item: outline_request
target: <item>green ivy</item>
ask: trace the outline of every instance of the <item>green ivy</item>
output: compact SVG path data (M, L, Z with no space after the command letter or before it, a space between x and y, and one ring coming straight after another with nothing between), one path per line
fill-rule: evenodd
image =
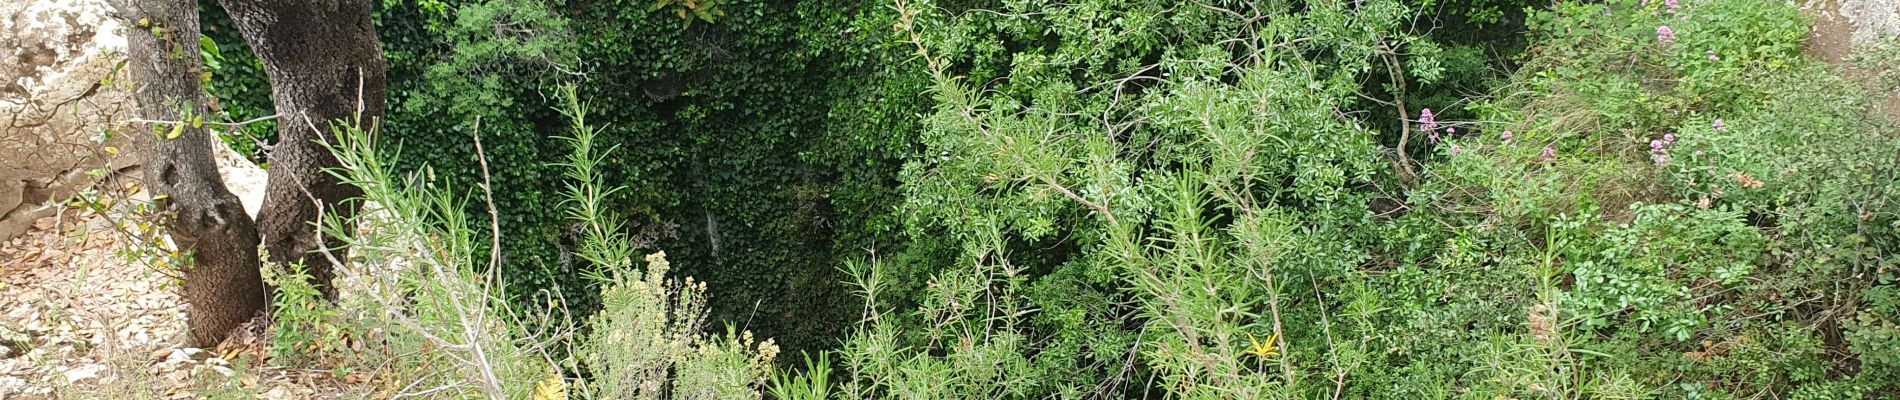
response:
M876 1L817 4L740 1L705 3L718 18L684 26L670 10L654 10L650 1L543 2L535 0L391 1L376 4L376 24L390 65L386 145L405 154L399 169L419 173L426 167L451 187L474 188L481 181L472 137L479 132L492 172L502 227L502 265L512 295L524 304L546 304L539 299L557 291L568 305L584 313L597 307L592 283L580 278L594 268L571 256L576 237L560 217L556 163L565 152L550 139L564 128L549 99L551 87L578 82L595 108L604 129L601 143L619 148L603 166L625 188L608 200L633 221L631 235L651 238L651 250L665 250L685 268L679 273L712 283L714 317L775 338L792 350L830 347L856 313L837 268L843 259L895 253L905 245L895 213L897 163L915 148L915 115L923 108L923 75L902 67L905 56L888 27L894 13ZM226 17L207 3L207 32L225 56L212 90L237 117L269 114L268 85ZM270 126L259 124L246 130L268 139ZM486 214L486 207L469 206L471 214Z

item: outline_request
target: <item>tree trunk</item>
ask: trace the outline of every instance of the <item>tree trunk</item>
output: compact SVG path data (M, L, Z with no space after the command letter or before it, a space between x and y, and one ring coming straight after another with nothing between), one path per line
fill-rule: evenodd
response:
M255 316L266 304L266 295L259 269L257 230L236 196L226 189L213 158L214 137L189 123L152 124L124 134L143 161L144 179L165 219L169 234L182 253L191 258L181 265L191 347L212 347L224 339L232 329ZM127 68L134 84L138 116L145 120L178 121L202 117L206 112L199 47L199 21L195 0L140 0L132 2L126 23L129 54Z
M257 219L270 262L304 265L325 297L334 299L334 267L328 258L314 251L342 248L342 238L320 238L317 227L321 212L345 219L354 216L357 205L346 200L361 195L361 189L341 182L323 169L341 167L334 156L317 141L336 144L332 122L369 130L384 115L385 63L374 28L368 0L220 0L240 32L262 62L271 85L278 118L278 140L268 154L270 168L265 202Z

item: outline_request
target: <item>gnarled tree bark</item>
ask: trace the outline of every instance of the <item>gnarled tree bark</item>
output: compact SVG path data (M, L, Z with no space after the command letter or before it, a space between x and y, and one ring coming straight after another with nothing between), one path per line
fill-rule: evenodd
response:
M220 0L245 39L262 62L271 85L278 115L278 140L268 154L270 168L265 201L257 220L271 263L304 265L325 297L335 299L334 268L329 258L312 252L342 247L341 238L320 238L316 224L321 212L347 219L355 215L357 204L345 201L361 194L361 189L341 182L323 169L341 167L334 156L319 141L336 144L332 122L369 130L384 114L386 66L374 28L368 0Z
M143 160L145 182L165 218L169 234L181 251L190 255L190 262L181 265L191 347L211 347L224 339L232 329L254 317L266 304L266 291L260 275L258 252L259 238L254 224L237 198L225 187L213 157L214 137L186 122L174 124L148 124L145 129L126 133L132 148ZM206 112L199 47L199 21L195 0L139 0L122 9L127 10L128 70L133 84L138 116L146 120L181 121L203 116Z

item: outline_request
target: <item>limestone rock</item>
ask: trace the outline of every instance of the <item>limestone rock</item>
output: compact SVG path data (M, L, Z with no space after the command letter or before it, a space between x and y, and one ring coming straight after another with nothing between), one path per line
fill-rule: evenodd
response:
M1854 28L1851 38L1854 43L1859 44L1870 43L1883 37L1900 35L1900 0L1841 0L1840 13Z
M268 177L267 172L227 145L220 143L214 145L214 153L219 171L227 189L237 196L247 212L252 218L256 218L263 202Z
M1809 53L1829 62L1842 62L1855 47L1871 44L1885 37L1900 35L1900 0L1801 0L1801 8L1814 19L1814 29L1809 36L1807 45Z
M134 106L122 82L111 79L126 45L107 0L36 0L0 2L0 63L0 240L14 237L32 225L33 221L54 211L47 203L64 200L76 190L97 181L94 171L119 169L132 164L130 156L108 154L102 141L106 129L117 129L117 122L132 113Z

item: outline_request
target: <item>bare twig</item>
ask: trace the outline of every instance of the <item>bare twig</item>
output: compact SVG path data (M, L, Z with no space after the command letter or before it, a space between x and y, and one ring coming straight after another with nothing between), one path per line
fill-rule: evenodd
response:
M473 136L478 161L481 168L483 180L481 186L490 219L491 237L491 254L488 271L484 274L492 276L498 273L497 265L500 258L498 215L492 196L492 180L479 134L480 116L476 115ZM465 324L464 330L471 335L466 338L473 347L473 349L485 380L483 384L493 398L500 399L504 397L499 380L479 341L479 330L486 324L487 306L492 302L482 301L482 305L476 314L474 325ZM495 283L496 279L485 279L483 283L484 287ZM462 318L469 318L465 313Z
M201 124L229 127L235 128L254 123L278 119L282 114L273 114L266 116L260 117L238 122L221 122L205 121ZM175 125L189 123L185 121L171 121L157 120L135 119L129 119L124 122L135 123L156 124Z

